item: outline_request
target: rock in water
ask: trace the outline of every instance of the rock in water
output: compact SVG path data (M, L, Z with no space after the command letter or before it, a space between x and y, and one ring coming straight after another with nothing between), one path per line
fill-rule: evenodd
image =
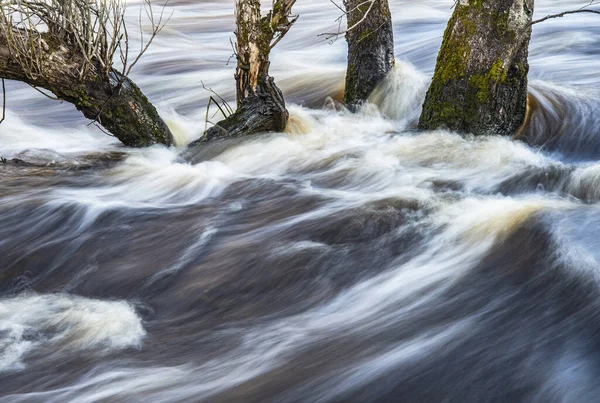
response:
M47 149L27 149L14 155L12 161L18 162L24 164L34 166L41 166L64 165L68 164L71 161L66 157L53 150Z

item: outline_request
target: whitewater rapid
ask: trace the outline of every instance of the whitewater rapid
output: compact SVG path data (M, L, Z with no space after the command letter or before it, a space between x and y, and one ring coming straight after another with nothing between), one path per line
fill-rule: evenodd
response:
M0 156L20 162L0 165L0 401L13 402L267 402L364 402L375 401L430 402L593 402L598 397L600 272L598 248L600 162L597 36L600 19L578 15L535 26L531 49L531 95L535 101L533 146L507 137L471 137L440 130L421 132L414 129L453 1L392 1L398 64L369 100L373 103L354 115L340 107L346 51L343 38L330 42L317 34L336 29L337 8L327 2L297 1L298 24L274 50L271 69L288 102L290 121L286 131L209 145L193 153L191 164L180 157L185 145L202 135L208 95L203 83L228 99L234 98L229 42L233 30L232 1L172 2L166 7L172 18L132 76L155 103L175 134L177 146L129 149L87 123L72 106L50 101L22 84L8 83L8 117L0 126ZM536 3L536 17L582 5L576 0ZM139 2L130 2L129 20L136 25Z

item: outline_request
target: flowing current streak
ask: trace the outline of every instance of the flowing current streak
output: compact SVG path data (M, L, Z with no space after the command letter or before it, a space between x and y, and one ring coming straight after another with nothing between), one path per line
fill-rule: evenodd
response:
M175 401L179 399L206 398L258 377L283 365L290 354L339 337L375 335L391 325L408 321L415 311L430 304L454 284L497 243L501 241L526 220L539 212L576 207L570 202L553 202L540 198L533 198L517 200L508 198L486 198L482 199L468 199L448 206L429 219L444 231L432 238L425 251L414 259L378 276L357 284L328 303L306 312L252 329L239 329L243 342L239 348L226 355L196 366L191 364L175 367L131 368L115 368L89 375L68 387L32 395L10 396L11 401L27 401L34 397L53 402L76 401L90 402L126 396L133 397L141 393L158 401ZM434 354L436 349L448 345L468 332L474 320L486 312L482 311L446 327L434 328L364 361L356 363L313 391L316 401L324 401L338 393L354 389L383 373L388 369L426 354ZM123 348L130 340L119 339L115 344Z
M475 340L490 306L480 307L453 321L414 326L416 314L428 315L446 292L472 274L473 268L519 227L547 213L568 214L598 200L598 168L595 162L579 162L580 152L596 148L596 106L580 93L599 87L596 31L600 20L575 16L535 26L530 59L533 90L565 133L560 139L577 144L570 160L538 148L504 138L470 138L443 131L417 133L413 130L449 14L448 0L392 2L398 65L371 99L376 104L355 115L331 109L342 90L346 49L343 39L331 45L316 35L334 30L339 9L309 0L298 3L299 24L273 51L272 70L290 106L291 122L286 133L248 139L193 165L179 161L179 149L128 150L90 126L71 105L50 102L27 87L8 82L8 118L0 127L0 156L58 162L63 171L2 171L0 202L0 247L11 270L43 267L38 276L49 281L44 294L31 293L0 299L0 367L4 374L1 400L11 402L183 401L214 400L237 389L237 394L281 385L279 377L294 377L293 387L279 396L287 400L329 401L355 392L370 382L390 374L407 379L415 375L411 368L431 362L462 340ZM395 210L396 203L414 205L418 211L390 234L414 225L424 238L407 261L393 255L383 268L327 294L323 300L285 315L262 317L211 327L200 304L186 289L204 281L203 261L219 246L224 261L248 242L264 241L262 256L282 256L292 264L297 253L380 254L379 244L332 244L309 238L278 243L278 235L293 233L305 222L317 221L325 232L333 217L379 203ZM207 95L201 82L232 100L234 63L226 64L232 30L231 1L171 1L165 12L174 16L132 76L156 105L173 130L180 147L202 134ZM560 322L543 322L534 335L551 344L562 331L575 338L564 350L542 356L551 368L549 374L532 367L517 380L540 385L535 397L544 402L550 393L565 402L584 401L597 379L590 350L578 351L578 334ZM152 301L151 308L176 316L143 322L125 295L140 291L130 283L160 290L164 279L173 280L175 290ZM74 162L83 154L115 152L124 152L123 162L81 173ZM582 5L580 0L535 1L538 16ZM100 300L56 293L52 279L62 285L111 296ZM188 342L204 335L204 331L217 340L236 340L213 352ZM68 263L95 249L108 249L105 260L82 267ZM550 300L556 288L549 288L540 306L561 307L580 295L570 295L557 303ZM256 211L257 206L283 209L277 203L292 204L285 214L270 216L270 209ZM293 195L281 201L269 194L265 184ZM166 221L181 213L187 213L165 237ZM542 178L512 186L505 185L539 171ZM473 377L487 368L480 361L462 375ZM596 273L596 261L590 256L584 281ZM210 260L220 270L243 274L245 267L225 268ZM592 231L581 249L598 246ZM319 201L308 209L293 210L310 198ZM87 357L66 367L57 365L74 356ZM501 377L498 387L509 392L514 384ZM127 19L137 23L136 0ZM580 264L580 254L568 255L573 266ZM510 336L530 335L515 326ZM348 272L363 269L349 259ZM454 388L440 381L425 387ZM506 320L507 326L522 324L517 317ZM444 371L453 372L453 363L443 362ZM469 345L469 353L486 345ZM348 351L354 340L360 351ZM229 231L237 243L227 244ZM174 258L160 260L167 250ZM274 306L270 314L288 306ZM561 174L553 184L554 169ZM43 370L57 367L56 375ZM409 333L393 339L397 331Z

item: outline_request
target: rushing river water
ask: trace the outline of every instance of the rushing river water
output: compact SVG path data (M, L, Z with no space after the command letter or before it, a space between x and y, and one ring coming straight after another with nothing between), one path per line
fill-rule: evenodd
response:
M8 117L0 127L0 155L24 163L0 165L0 401L7 402L461 402L596 402L600 393L600 139L600 17L580 14L535 25L531 47L531 88L536 148L502 137L470 138L443 131L417 132L414 128L453 0L392 1L398 66L372 98L376 106L355 115L339 110L334 101L342 92L346 47L343 38L332 42L317 34L334 31L339 11L327 0L297 0L298 23L274 51L271 70L286 95L292 117L286 133L252 137L217 149L207 146L194 165L180 161L178 148L128 149L92 126L71 106L46 99L31 88L12 82L7 87ZM208 93L202 83L230 100L234 96L230 41L233 32L232 1L179 1L169 3L170 21L132 76L159 108L182 146L202 134ZM535 17L580 7L586 0L537 1ZM139 3L130 3L130 23L136 25Z

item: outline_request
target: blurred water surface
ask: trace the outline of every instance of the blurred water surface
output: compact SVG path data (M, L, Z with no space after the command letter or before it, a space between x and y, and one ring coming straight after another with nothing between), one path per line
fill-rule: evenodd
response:
M0 127L0 155L24 162L0 167L0 401L13 402L372 402L595 402L600 391L600 253L600 163L599 119L600 17L581 14L536 24L530 50L530 91L537 104L532 121L537 147L502 137L465 138L445 131L415 132L415 126L453 0L390 1L395 25L397 66L373 96L374 105L354 115L328 106L343 92L346 47L344 39L332 40L318 34L337 30L338 9L326 0L297 0L298 23L273 51L271 71L283 90L292 116L287 132L253 137L207 149L193 165L179 159L180 148L203 133L209 86L229 101L235 97L230 39L234 30L232 1L171 1L164 11L173 16L132 75L176 133L178 148L128 149L86 122L72 106L49 100L23 84L8 82L8 117ZM583 6L585 1L537 1L535 18ZM137 25L140 1L130 1L128 19Z

